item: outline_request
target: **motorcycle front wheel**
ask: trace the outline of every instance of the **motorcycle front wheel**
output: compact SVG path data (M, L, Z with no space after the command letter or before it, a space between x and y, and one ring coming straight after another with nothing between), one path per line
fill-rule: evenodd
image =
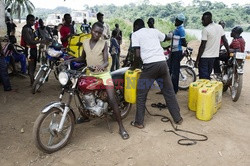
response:
M191 67L187 66L180 66L179 82L179 89L182 90L186 90L190 87L189 86L191 83L196 81L196 76L195 72Z
M243 80L243 76L242 74L240 75L237 73L235 74L234 83L232 83L231 92L231 96L233 101L236 102L239 98L241 93Z
M36 120L33 129L33 136L35 143L36 147L40 150L46 153L52 153L57 151L64 147L67 144L71 137L74 129L74 122L75 122L73 113L70 110L66 116L64 124L61 132L58 132L57 129L60 123L60 121L62 117L62 111L57 108L51 108L50 110L45 113L41 113L37 119Z
M32 93L35 94L39 89L42 85L43 83L43 81L46 75L46 72L44 70L40 70L40 72L38 73L36 78L32 86Z

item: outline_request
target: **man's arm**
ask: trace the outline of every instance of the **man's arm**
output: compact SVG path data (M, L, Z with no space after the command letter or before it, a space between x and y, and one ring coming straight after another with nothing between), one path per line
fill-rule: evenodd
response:
M203 40L202 40L200 45L198 53L195 64L195 67L198 68L199 61L201 57L204 52L206 44L207 41Z
M133 70L137 68L139 68L140 54L140 47L133 47L134 50L135 48L135 56L133 62L133 63L130 69Z
M230 51L229 48L228 42L224 34L221 38L222 38L225 49L226 48L228 56L229 56Z
M181 40L182 46L187 47L187 43L186 38L181 38Z

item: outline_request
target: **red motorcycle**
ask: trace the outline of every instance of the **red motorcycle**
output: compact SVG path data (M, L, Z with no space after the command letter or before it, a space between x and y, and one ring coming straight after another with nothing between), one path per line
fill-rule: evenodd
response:
M33 129L33 134L35 142L37 148L44 152L48 153L52 153L62 148L67 144L71 137L73 132L76 119L75 113L71 106L71 102L75 95L78 100L78 110L82 116L92 118L96 117L103 118L107 118L110 116L115 119L113 112L113 110L109 107L106 90L104 87L102 80L95 77L85 75L87 67L86 67L81 71L71 70L69 64L67 69L61 71L58 77L59 81L62 86L62 90L60 94L58 102L53 102L46 106L41 112L41 113L36 120ZM124 98L124 75L128 68L129 67L125 67L110 73L112 77L115 87L116 95L118 104L121 112L122 120L126 117L131 109L131 104L126 102ZM65 92L69 92L69 96L67 101L65 104L62 100Z

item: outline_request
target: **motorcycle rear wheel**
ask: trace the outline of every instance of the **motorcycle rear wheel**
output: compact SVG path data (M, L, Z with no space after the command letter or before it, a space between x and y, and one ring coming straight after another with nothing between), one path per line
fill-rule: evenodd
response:
M118 94L118 92L116 92L118 100L120 100L118 103L119 108L121 117L121 119L125 119L128 115L132 107L132 104L125 101L123 90L120 90ZM115 120L116 120L116 115L115 117L114 111L111 117Z
M195 82L196 80L196 76L195 72L191 67L187 66L180 66L179 82L179 86L178 86L180 90L187 90L189 87L190 83Z
M235 81L232 85L231 90L231 96L233 101L236 102L239 98L241 93L243 80L243 75L238 75L240 74L236 73L235 76L234 82Z
M45 75L46 77L46 72L44 70L40 70L40 71L37 76L32 86L32 93L35 94L39 89L42 85L44 83L42 83L44 79Z
M67 144L71 137L73 133L75 121L74 116L70 110L68 114L67 114L63 128L62 132L57 132L56 129L59 125L60 121L62 117L62 111L57 108L52 108L47 112L45 113L41 113L37 119L36 120L33 129L33 136L35 143L36 147L40 150L46 153L52 153L57 151L64 147ZM45 128L43 128L43 124L44 125Z

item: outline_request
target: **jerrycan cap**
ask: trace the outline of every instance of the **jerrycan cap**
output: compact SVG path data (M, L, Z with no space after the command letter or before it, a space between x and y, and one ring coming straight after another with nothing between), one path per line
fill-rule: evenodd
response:
M202 92L203 93L207 93L207 89L203 89Z
M197 84L195 83L192 85L195 87L197 87Z

